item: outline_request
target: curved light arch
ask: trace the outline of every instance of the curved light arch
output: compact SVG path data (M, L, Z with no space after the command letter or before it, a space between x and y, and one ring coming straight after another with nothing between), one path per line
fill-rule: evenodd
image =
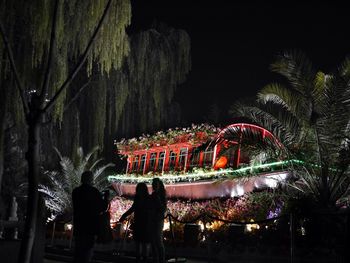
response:
M246 145L258 145L263 148L267 148L277 150L280 157L279 159L284 159L285 154L286 150L282 143L268 130L260 126L254 124L246 123L234 123L226 127L219 132L212 142L216 145L215 146L229 142L229 143L238 145L238 148L236 154L234 167L238 168L241 160L241 146L245 144Z
M227 135L227 133L231 133L231 130L238 128L240 133L242 130L247 128L253 130L259 131L261 134L263 139L267 137L268 138L275 143L276 146L281 149L285 149L285 148L281 142L268 130L260 126L254 124L244 123L235 123L227 126L219 132L217 136L215 138L215 143L217 143L221 140L225 139L225 135Z

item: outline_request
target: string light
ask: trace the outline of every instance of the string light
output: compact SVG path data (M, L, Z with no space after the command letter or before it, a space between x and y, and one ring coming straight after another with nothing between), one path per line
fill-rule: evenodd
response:
M288 166L294 164L301 164L305 162L298 160L293 159L291 160L281 161L264 164L236 169L231 168L218 170L210 170L206 171L201 169L199 170L195 170L189 173L185 174L176 174L176 172L167 174L164 174L159 176L162 181L167 184L171 184L181 182L192 182L201 180L224 179L228 179L233 177L237 178L252 175L250 176L254 176L258 173L265 172L267 171L259 171L260 169L282 167ZM152 179L157 175L146 175L146 176L134 174L117 174L108 176L108 182L128 183L135 184L140 182L151 183Z

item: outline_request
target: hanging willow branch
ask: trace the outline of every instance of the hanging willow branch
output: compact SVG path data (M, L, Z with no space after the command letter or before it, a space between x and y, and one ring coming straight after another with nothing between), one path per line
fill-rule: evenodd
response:
M71 99L66 103L65 102L64 112L68 110L71 105L77 100L80 95L86 88L87 87L91 84L92 81L89 81L87 82L80 87L79 89Z
M65 88L70 84L80 70L87 58L90 50L103 23L107 14L112 1L113 0L109 0L105 8L102 16L98 24L95 29L93 34L88 44L79 61L76 65L71 73L66 80L58 90L56 93L43 110L45 112L49 111L57 100L60 95Z
M41 91L40 98L40 102L41 108L43 108L45 104L45 100L48 92L49 86L49 82L53 65L53 56L56 40L56 33L57 17L59 4L60 0L56 0L55 2L53 19L51 31L50 44L47 64L46 71L44 75L44 79Z
M6 35L4 29L2 22L0 20L0 29L3 41L5 45L6 51L10 61L11 68L13 72L19 93L22 101L23 107L24 110L26 115L29 113L29 109L28 102L26 97L25 90L20 79L15 62L14 61L12 50L10 46Z
M153 28L139 33L131 37L131 49L127 63L128 70L118 74L128 74L127 78L122 77L118 79L126 81L120 85L116 86L116 94L121 94L117 90L127 91L129 94L127 102L117 100L126 100L125 93L120 98L118 95L116 104L121 103L125 105L124 114L130 114L133 116L124 116L129 123L132 120L138 123L141 131L158 128L165 122L168 117L168 108L171 103L178 85L184 81L191 67L190 46L190 39L187 33L182 30L170 28L164 25L157 25ZM116 115L117 121L121 115ZM116 113L121 114L120 108ZM125 86L129 88L122 88Z

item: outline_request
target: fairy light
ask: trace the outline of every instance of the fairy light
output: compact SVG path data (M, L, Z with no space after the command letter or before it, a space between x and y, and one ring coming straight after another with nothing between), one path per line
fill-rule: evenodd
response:
M205 171L195 171L191 173L177 175L172 173L166 174L161 175L160 178L164 183L169 184L181 182L192 182L201 180L212 179L223 179L228 178L233 175L238 177L242 176L255 175L259 169L268 168L273 168L279 166L291 165L292 163L299 164L305 163L302 161L293 159L291 160L274 162L270 163L247 167L241 168L235 170L231 168L214 171L215 170ZM132 184L141 182L150 183L155 176L143 176L132 174L117 174L108 176L108 182L130 183ZM286 173L280 176L285 178L271 178L269 181L279 179L285 179ZM240 189L236 189L241 193ZM274 181L269 183L274 184Z
M200 228L201 232L203 232L205 228L204 223L201 221L199 221L198 224Z
M65 231L71 231L73 227L74 226L70 223L66 223L64 226Z
M260 229L260 226L257 224L247 224L246 227L246 231L248 232L252 232L252 231Z
M167 221L164 222L163 231L166 231L170 229L170 223Z

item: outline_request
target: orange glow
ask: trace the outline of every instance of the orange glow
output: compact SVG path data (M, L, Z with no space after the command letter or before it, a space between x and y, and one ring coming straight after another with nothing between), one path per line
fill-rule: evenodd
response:
M216 162L214 168L215 169L225 168L225 167L227 163L227 157L223 156L221 156Z

